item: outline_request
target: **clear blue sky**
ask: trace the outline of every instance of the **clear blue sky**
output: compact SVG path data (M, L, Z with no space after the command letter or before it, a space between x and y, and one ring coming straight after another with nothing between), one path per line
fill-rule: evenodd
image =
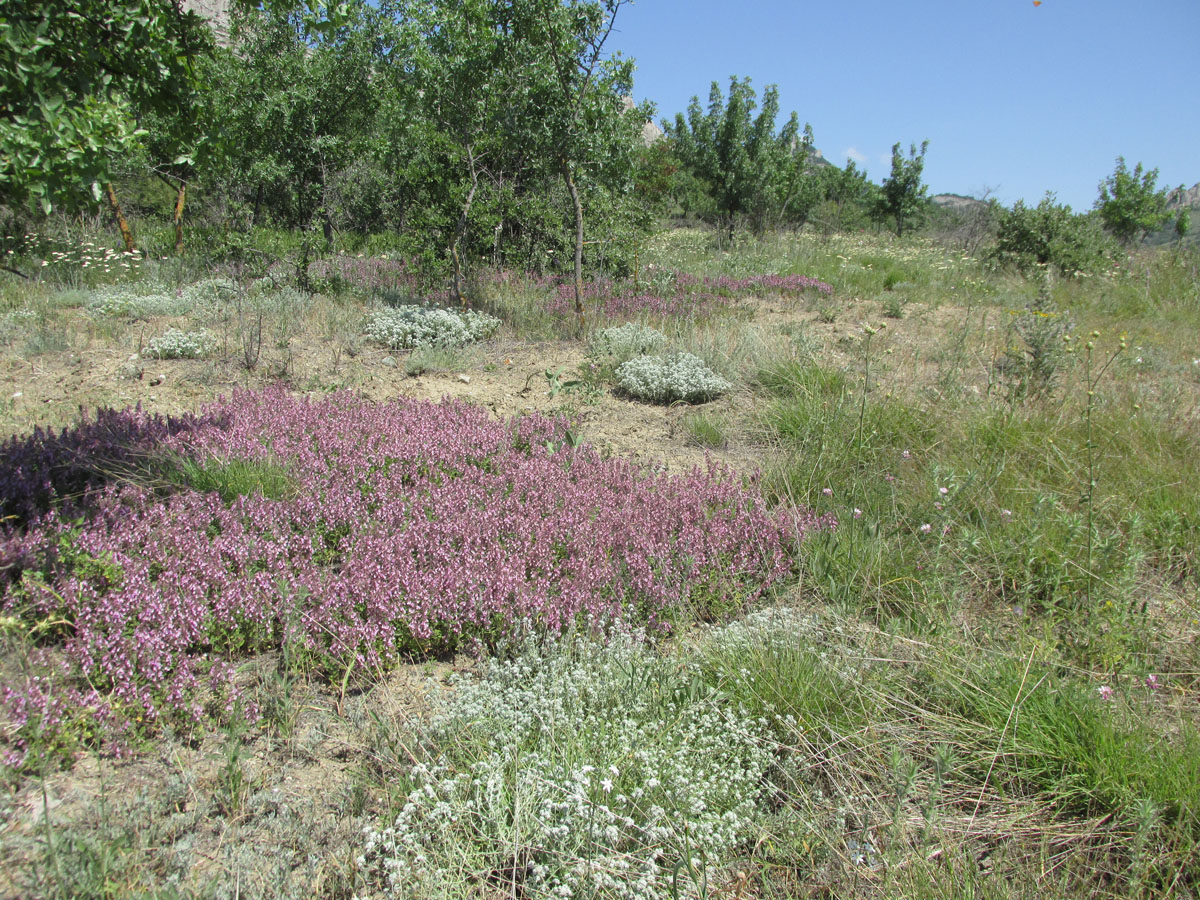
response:
M768 83L780 86L781 124L792 109L814 127L816 146L836 165L852 155L877 183L889 172L891 145L930 142L924 174L932 192L974 193L988 186L1002 202L1037 202L1048 189L1078 210L1092 208L1100 181L1113 171L1117 155L1160 169L1159 185L1200 182L1200 0L1045 0L1036 8L1030 0L713 0L638 0L621 8L608 48L636 59L635 97L656 102L660 121L684 110L694 94L706 105L711 82L718 79L726 94L730 75L749 76L759 96Z

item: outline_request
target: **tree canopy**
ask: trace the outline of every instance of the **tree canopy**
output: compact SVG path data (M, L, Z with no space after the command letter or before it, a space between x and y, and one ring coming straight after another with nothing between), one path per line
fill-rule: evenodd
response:
M143 133L136 116L142 109L172 116L188 104L195 85L195 60L210 44L210 34L202 20L170 0L47 0L35 4L5 2L0 24L0 200L8 205L32 201L48 212L58 200L89 188L96 199L114 161L123 155Z
M1142 162L1138 162L1133 170L1128 170L1124 157L1118 157L1114 173L1101 182L1096 207L1106 230L1125 245L1143 242L1147 234L1160 228L1172 217L1167 208L1167 189L1157 189L1158 168L1143 172Z

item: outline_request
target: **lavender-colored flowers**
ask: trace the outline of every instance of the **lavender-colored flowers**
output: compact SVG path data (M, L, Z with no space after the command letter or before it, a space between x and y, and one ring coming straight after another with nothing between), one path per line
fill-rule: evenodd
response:
M756 489L720 466L669 478L567 443L564 424L534 415L499 423L479 409L460 402L374 404L347 394L300 400L280 390L238 393L185 422L167 422L125 413L105 414L99 421L123 423L138 438L137 459L154 454L220 470L234 463L286 471L294 490L224 494L126 481L105 484L77 457L79 477L68 480L91 512L82 518L57 511L35 515L55 494L55 465L36 455L95 444L96 422L79 426L90 437L64 436L7 444L0 456L0 480L32 496L16 505L30 526L0 536L2 614L18 617L45 638L27 673L4 684L10 763L19 762L27 738L87 721L87 731L117 737L133 723L204 718L204 701L230 710L235 696L231 668L213 662L288 644L329 672L384 667L405 652L447 648L465 636L494 637L532 626L556 632L576 623L593 628L627 618L663 628L677 605L719 601L729 593L752 597L789 572L804 533L830 524L805 510L768 510Z
M667 317L687 314L706 315L735 303L741 298L769 294L796 296L806 290L812 289L826 295L833 293L831 286L814 278L797 275L766 275L737 279L726 276L700 278L676 272L666 286L656 285L639 291L629 283L595 281L584 284L584 301L601 308L605 315L614 318L646 313ZM546 304L548 311L566 315L574 306L574 288L571 284L556 283L555 292Z

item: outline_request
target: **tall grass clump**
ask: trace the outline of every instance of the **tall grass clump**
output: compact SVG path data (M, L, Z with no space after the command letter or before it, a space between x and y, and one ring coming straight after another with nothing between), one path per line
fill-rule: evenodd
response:
M874 382L879 358L866 331L858 341L859 365L837 369L805 357L786 357L765 365L757 376L759 436L781 450L765 481L769 491L837 516L843 526L814 540L806 556L807 569L824 596L846 608L933 625L944 612L974 605L1043 617L1078 660L1111 671L1154 667L1144 584L1192 577L1194 560L1197 461L1194 437L1120 387L1115 378L1126 352L1124 339L1075 338L1063 333L1060 314L1029 308L1023 352L1012 356L1010 389L991 397L950 396L929 404L910 392L887 393Z

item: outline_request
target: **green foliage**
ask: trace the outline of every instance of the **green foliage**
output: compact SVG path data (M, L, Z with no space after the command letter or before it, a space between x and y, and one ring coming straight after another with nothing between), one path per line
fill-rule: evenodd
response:
M712 82L707 112L701 108L698 98L693 96L686 118L680 113L667 132L682 166L702 188L711 205L700 205L695 212L731 237L738 224L747 223L756 234L785 224L803 227L820 197L820 186L812 172L812 131L808 125L802 131L794 111L780 131L774 129L779 110L778 88L771 84L764 92L761 110L754 116L758 101L749 79L731 78L728 99L724 98L718 83Z
M873 209L878 203L879 188L868 180L866 171L858 169L853 160L848 160L845 167L826 166L816 170L821 201L814 211L814 218L824 234L853 230L865 225Z
M1189 209L1184 208L1179 210L1174 223L1174 230L1177 241L1182 242L1191 230L1191 218Z
M905 159L901 152L901 143L896 143L892 149L891 173L884 181L877 201L876 214L880 219L890 221L898 237L918 226L925 218L928 208L927 187L922 181L924 160L929 144L928 139L922 143L919 154L915 145L910 145L909 157Z
M373 71L379 61L378 30L371 12L356 3L354 17L335 30L319 35L312 35L303 20L279 11L249 12L236 28L234 52L221 54L207 75L213 90L210 132L220 137L222 152L215 157L210 177L245 210L253 224L267 214L286 226L308 229L319 223L329 240L333 229L350 223L337 217L339 177L364 155L366 139L382 100Z
M1073 213L1070 206L1057 204L1053 194L1048 193L1036 207L1027 207L1023 201L1017 201L1011 209L1000 212L997 228L997 241L987 256L996 263L1016 268L1028 274L1048 267L1061 275L1072 277L1080 273L1095 273L1103 270L1109 262L1109 244L1093 218Z
M52 0L36 4L9 5L0 19L0 202L16 206L31 200L47 213L60 199L78 203L89 189L98 201L101 182L109 180L111 167L132 150L144 132L138 125L134 111L144 109L166 114L187 103L194 88L196 58L209 49L208 31L196 15L167 0Z
M721 418L701 412L687 417L684 421L684 425L689 443L696 446L712 449L723 449L728 445L729 441L727 434L728 426Z
M234 460L226 461L180 458L173 461L168 473L170 480L202 493L216 493L227 506L240 496L258 496L278 500L294 496L298 487L285 467L272 461Z
M1123 157L1118 157L1114 172L1100 184L1096 209L1107 230L1125 245L1142 242L1147 234L1162 227L1172 217L1167 208L1167 189L1155 190L1159 170L1153 169L1144 172L1140 161L1130 172Z

